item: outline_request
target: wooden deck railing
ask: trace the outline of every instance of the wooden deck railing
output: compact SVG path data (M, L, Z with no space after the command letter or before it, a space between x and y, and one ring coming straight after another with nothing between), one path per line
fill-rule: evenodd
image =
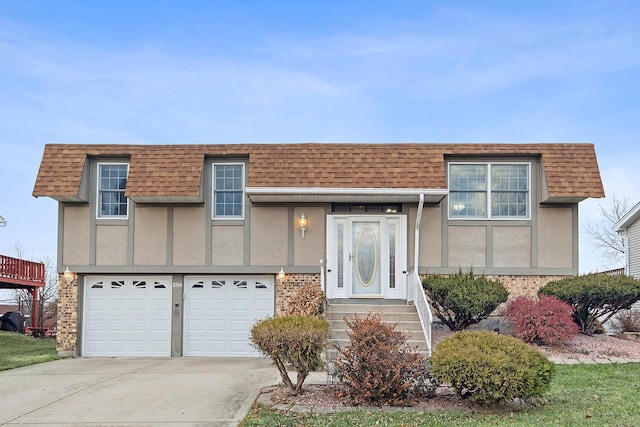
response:
M45 280L45 267L44 263L29 261L24 260L2 255L0 255L0 282L5 283L32 286L44 286Z

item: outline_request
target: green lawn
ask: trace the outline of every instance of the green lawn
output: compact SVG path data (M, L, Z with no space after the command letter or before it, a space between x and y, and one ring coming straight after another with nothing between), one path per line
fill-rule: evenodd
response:
M428 412L405 412L399 411L388 413L357 411L324 415L310 414L299 415L275 412L265 407L256 405L243 421L241 427L260 426L436 426L446 425L467 426L547 426L637 426L640 422L640 363L635 363L623 364L575 365L559 365L550 392L541 406L518 411L489 414L474 414L450 411Z
M56 344L54 340L48 339L39 339L12 332L0 331L0 371L55 360L59 358L56 350Z

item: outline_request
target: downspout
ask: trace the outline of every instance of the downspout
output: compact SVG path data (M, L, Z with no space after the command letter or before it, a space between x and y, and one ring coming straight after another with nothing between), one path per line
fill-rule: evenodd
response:
M423 209L424 201L424 195L422 192L419 196L419 202L417 211L415 231L414 254L414 270L419 274L418 268L419 262L419 250L420 226Z

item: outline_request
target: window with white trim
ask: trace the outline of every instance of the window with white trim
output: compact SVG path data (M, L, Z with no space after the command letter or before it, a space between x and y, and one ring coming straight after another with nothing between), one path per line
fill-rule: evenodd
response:
M449 204L448 209L450 219L528 219L530 214L530 167L528 163L450 163L449 168Z
M128 212L128 200L125 196L126 185L128 176L128 164L124 163L112 163L108 164L98 164L98 218L127 218Z
M216 219L242 219L244 215L244 164L237 164L221 163L213 165L213 217Z

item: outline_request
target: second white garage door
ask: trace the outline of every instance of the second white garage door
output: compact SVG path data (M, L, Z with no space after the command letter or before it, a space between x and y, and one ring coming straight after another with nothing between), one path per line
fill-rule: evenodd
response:
M190 276L185 278L184 342L183 355L188 356L245 357L255 357L260 355L250 344L249 338L250 330L256 320L274 315L274 280L272 276L260 276L238 277L229 276L205 277Z

